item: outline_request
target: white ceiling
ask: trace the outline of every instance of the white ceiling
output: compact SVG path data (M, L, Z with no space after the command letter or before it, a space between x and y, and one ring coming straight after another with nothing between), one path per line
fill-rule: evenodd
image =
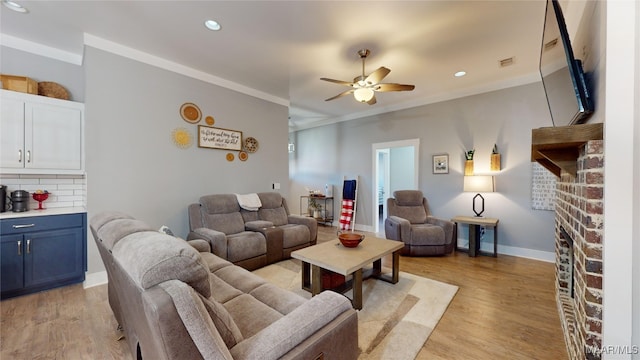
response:
M240 89L256 90L253 94L290 107L290 127L295 129L382 113L457 97L532 82L539 80L538 65L546 1L205 1L16 1L30 10L25 15L0 7L1 34L82 55L85 38L93 39L95 43L115 43L177 63L220 80L235 84ZM378 93L376 105L362 104L347 96L328 102L323 101L349 88L319 80L323 77L350 81L361 72L361 63L356 51L362 48L372 50L365 67L368 74L382 65L392 70L383 82L415 84L415 91ZM222 25L222 31L211 32L202 25L210 17ZM499 60L514 57L513 66L500 67ZM452 76L457 70L465 70L467 75L458 79Z

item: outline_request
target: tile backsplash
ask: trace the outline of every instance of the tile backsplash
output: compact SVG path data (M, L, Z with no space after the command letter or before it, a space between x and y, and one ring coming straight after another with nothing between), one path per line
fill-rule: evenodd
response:
M49 198L42 203L45 208L76 207L86 207L86 177L83 175L26 175L0 174L0 184L7 186L7 197L12 191L19 190L25 190L32 193L38 190L46 190L50 193ZM30 210L38 208L38 202L30 198L29 205Z

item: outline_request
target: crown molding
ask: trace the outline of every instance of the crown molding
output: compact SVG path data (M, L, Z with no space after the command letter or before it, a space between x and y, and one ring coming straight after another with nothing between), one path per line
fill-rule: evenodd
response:
M0 33L0 45L19 50L42 56L69 63L76 65L82 66L83 62L83 54L79 54L63 50L45 45L2 33Z
M84 45L89 46L137 61L199 80L222 87L247 95L287 107L289 106L289 100L274 96L270 94L227 80L183 65L178 63L125 46L84 32Z

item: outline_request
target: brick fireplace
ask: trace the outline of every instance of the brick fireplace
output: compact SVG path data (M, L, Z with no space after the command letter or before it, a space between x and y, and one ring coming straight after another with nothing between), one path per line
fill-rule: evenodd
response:
M602 343L602 262L604 158L602 140L591 140L578 147L576 175L562 171L556 187L555 241L556 245L556 297L568 352L571 359L601 359L600 350Z

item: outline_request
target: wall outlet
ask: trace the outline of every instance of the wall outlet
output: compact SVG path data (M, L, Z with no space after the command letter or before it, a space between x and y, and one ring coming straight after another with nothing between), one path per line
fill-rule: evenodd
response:
M280 188L280 183L272 183L272 189L275 190L279 190Z

